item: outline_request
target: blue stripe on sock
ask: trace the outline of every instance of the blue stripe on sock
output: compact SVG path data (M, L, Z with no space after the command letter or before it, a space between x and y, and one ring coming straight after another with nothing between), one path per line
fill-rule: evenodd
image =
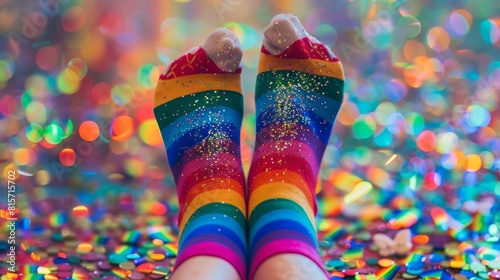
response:
M305 104L306 109L309 114L313 114L323 119L332 125L339 110L341 105L341 103L336 100L329 98L326 96L313 92L308 92L300 88L294 88L293 94L302 96L301 100L297 100L298 103ZM266 93L265 93L256 100L257 108L261 109L256 113L260 115L263 111L276 103L275 99L272 97L276 95L276 91L271 91Z
M202 227L208 225L219 224L234 231L236 235L242 237L242 241L246 239L246 235L245 231L241 227L239 223L232 217L228 218L223 216L225 215L218 213L214 213L212 214L205 214L198 217L192 220L189 220L189 224L185 227L179 240L179 247L183 243L187 237L191 235L193 231L197 231L198 227ZM213 219L214 216L217 219Z
M305 213L305 210L303 213L299 213L290 209L276 209L278 210L273 210L261 216L253 225L249 234L249 240L255 240L255 234L259 231L265 226L270 223L280 220L284 220L284 219L296 221L303 225L307 225L314 229L314 227Z
M220 123L210 123L198 126L191 130L186 132L181 136L173 139L167 149L167 153L168 161L170 166L175 166L182 156L185 151L197 144L206 139L210 132L217 132L219 131L227 133L227 136L233 141L239 143L240 137L239 131L240 127L231 122L222 122ZM162 135L165 142L168 136L167 132L162 131Z
M165 146L167 149L171 146L173 141L178 138L194 129L210 123L233 123L239 127L241 125L242 117L241 113L231 108L222 106L210 108L201 108L176 119L172 124L167 126L161 130Z
M303 118L299 119L294 115L288 118L285 116L281 116L278 121L285 122L289 122L298 123L305 126L310 127L322 142L326 144L328 142L332 128L331 124L320 117L312 113L308 113L308 117L306 122ZM256 132L259 133L261 129L265 127L269 124L276 123L276 119L275 114L277 105L272 105L260 112L259 112L256 123L257 123L257 127Z
M259 231L255 233L254 237L250 239L250 243L249 246L250 248L254 247L255 243L256 242L267 234L277 230L290 230L294 231L299 232L306 236L310 236L314 247L317 242L316 238L316 234L313 228L307 228L303 223L297 222L293 220L289 220L284 217L281 219L268 223L262 227Z

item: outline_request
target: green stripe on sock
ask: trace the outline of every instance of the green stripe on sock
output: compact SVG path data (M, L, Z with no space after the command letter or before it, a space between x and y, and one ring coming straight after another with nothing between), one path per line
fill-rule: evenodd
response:
M339 102L342 102L344 81L339 79L325 76L311 74L293 70L280 70L276 71L268 71L258 74L256 88L255 99L258 99L262 95L281 87L278 83L283 83L283 87L287 88L291 85L300 85L305 90L314 94L321 94Z
M305 220L309 221L309 218L305 211L303 207L292 201L287 199L280 198L278 199L272 199L264 201L260 203L255 207L250 215L249 222L249 228L253 227L255 222L257 222L260 218L263 215L274 209L287 209L295 211L302 216ZM309 224L313 227L315 225Z
M179 98L177 98L155 108L154 112L157 117L159 127L161 129L173 123L178 118L184 116L197 109L201 108L222 107L220 106L231 108L239 112L243 112L243 95L240 93L232 91L205 91L192 94Z

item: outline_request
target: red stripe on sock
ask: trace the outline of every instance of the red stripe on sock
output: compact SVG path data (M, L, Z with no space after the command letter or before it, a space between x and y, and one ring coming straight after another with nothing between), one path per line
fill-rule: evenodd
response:
M249 187L252 188L251 179L263 172L272 172L272 170L277 170L286 169L300 175L304 180L313 194L315 193L316 181L316 173L311 165L311 162L306 159L302 157L287 153L288 154L282 154L278 152L269 153L266 157L255 158L252 163L252 167L249 172Z
M164 74L160 75L160 80L174 79L176 77L192 75L201 74L216 74L237 73L241 73L241 67L233 72L226 72L222 70L209 58L204 50L200 46L195 53L187 53L183 55L174 61L170 66L168 71Z
M219 139L215 140L206 140L196 144L184 152L183 154L175 165L170 167L174 176L178 176L186 164L193 160L197 158L204 157L207 155L207 147L215 147L219 150L213 152L212 151L213 155L220 154L225 154L237 156L239 157L240 149L239 143L234 141L230 139Z
M245 184L244 176L241 169L241 163L237 156L225 154L218 154L216 158L210 157L203 157L197 158L186 164L184 168L188 167L189 169L193 168L193 170L186 171L186 175L179 178L177 184L177 190L180 199L184 197L189 189L203 180L210 178L224 178L233 179L239 182L243 187Z
M323 44L319 43L315 43L311 41L308 37L304 37L304 38L297 40L280 54L274 56L278 58L287 59L316 59L335 62L340 60L336 57L331 57L328 50ZM273 55L267 51L263 45L261 49L261 52L268 55Z

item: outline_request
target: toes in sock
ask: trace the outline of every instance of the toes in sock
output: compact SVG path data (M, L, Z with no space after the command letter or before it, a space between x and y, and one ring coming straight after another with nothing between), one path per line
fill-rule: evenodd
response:
M225 260L234 266L242 279L246 277L246 214L244 180L239 148L240 129L243 111L243 98L241 91L240 75L241 71L240 63L242 50L235 35L226 29L216 29L208 38L204 45L193 49L173 62L167 70L161 75L156 89L154 112L163 137L169 163L175 180L179 202L179 229L180 233L179 250L176 266L192 257L203 255L215 256Z
M259 266L268 257L283 253L297 253L310 258L322 269L321 260L317 250L317 239L315 225L315 216L317 212L315 197L315 189L319 166L332 129L333 124L343 98L343 70L339 61L327 47L308 35L295 16L289 15L277 15L266 30L259 64L256 88L257 137L254 155L250 169L248 182L249 194L248 212L249 216L249 236L250 280Z

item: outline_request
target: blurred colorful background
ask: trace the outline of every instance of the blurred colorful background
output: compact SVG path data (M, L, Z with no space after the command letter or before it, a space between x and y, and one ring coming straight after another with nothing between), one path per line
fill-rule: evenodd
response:
M242 157L246 171L251 159L255 132L254 95L255 78L263 30L276 13L295 13L310 33L330 46L343 63L346 76L346 97L323 162L318 185L320 248L333 279L347 278L366 279L431 279L500 278L500 37L500 2L487 0L433 1L402 0L298 1L274 0L180 0L150 1L0 0L0 170L2 174L0 264L1 279L16 279L15 273L7 275L9 218L16 217L16 271L21 279L155 279L168 277L176 255L176 222L177 200L161 137L152 112L154 87L165 65L192 47L200 45L213 29L223 26L237 33L245 52L242 63L246 113L242 134ZM374 233L384 233L391 237L401 228L411 228L414 248L407 258L392 257L381 264L371 238ZM8 185L15 185L15 214L8 211ZM15 171L15 180L9 183L9 171Z

